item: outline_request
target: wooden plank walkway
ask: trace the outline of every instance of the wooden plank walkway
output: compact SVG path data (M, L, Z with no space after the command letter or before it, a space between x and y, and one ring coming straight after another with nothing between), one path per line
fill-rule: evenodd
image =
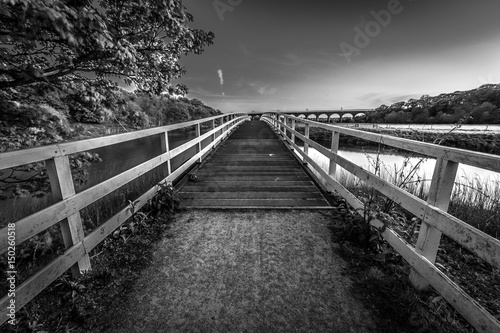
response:
M189 208L262 208L268 207L277 208L330 208L329 203L295 158L279 139L268 125L261 121L253 121L244 122L221 146L216 152L196 173L197 181L190 181L181 189L182 207Z

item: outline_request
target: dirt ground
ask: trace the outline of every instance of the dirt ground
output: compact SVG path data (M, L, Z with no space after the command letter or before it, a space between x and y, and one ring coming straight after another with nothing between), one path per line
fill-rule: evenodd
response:
M143 272L126 301L114 305L108 312L108 318L102 318L107 324L106 332L377 332L371 313L349 293L351 281L341 273L346 263L332 251L331 236L328 226L331 217L328 212L304 210L273 210L223 211L194 210L178 213L163 241L159 242L155 250L153 264Z

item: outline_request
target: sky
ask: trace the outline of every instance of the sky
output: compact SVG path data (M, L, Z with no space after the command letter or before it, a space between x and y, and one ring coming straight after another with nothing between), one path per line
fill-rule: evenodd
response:
M214 32L216 40L200 55L188 55L180 60L188 73L174 83L183 83L190 89L189 98L198 98L208 105L224 112L240 112L282 110L372 108L428 94L432 96L442 93L476 88L484 83L500 83L500 0L366 0L362 1L344 0L310 0L306 1L264 0L184 0L184 5L194 17L191 27Z

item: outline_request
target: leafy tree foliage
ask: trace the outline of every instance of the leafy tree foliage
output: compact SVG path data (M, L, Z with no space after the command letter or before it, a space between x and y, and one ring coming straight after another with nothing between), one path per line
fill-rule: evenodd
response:
M181 76L185 70L178 62L181 56L190 53L200 54L206 46L212 43L214 36L212 32L189 28L188 23L193 21L193 16L187 12L181 0L42 0L0 0L0 89L41 82L57 85L66 91L79 91L80 98L97 103L100 98L99 94L116 86L113 77L120 77L128 84L134 84L138 91L157 94L167 91L171 93L184 94L188 90L184 85L172 86L171 81Z
M190 53L199 54L215 39L213 33L188 27L194 17L187 12L181 0L0 0L0 151L26 148L81 138L83 127L72 122L96 123L109 125L118 122L122 128L138 129L212 115L212 110L198 101L192 107L201 111L194 114L189 100L175 101L158 95L162 93L185 95L188 88L182 85L173 86L172 81L183 75L186 70L178 63L181 57ZM0 171L0 198L21 195L42 195L50 189L43 162ZM70 157L75 184L84 184L86 177L85 166L100 159L93 154L86 153ZM136 88L135 93L128 93L118 88L117 77Z
M42 145L60 142L73 138L76 134L62 114L48 105L33 106L19 105L0 99L0 145L0 152L34 147ZM25 196L29 195L42 196L50 191L50 185L44 163L39 162L3 170L0 170L0 199L18 196ZM92 162L101 161L96 154L86 152L70 155L70 164L76 186L83 185L87 180L87 173L85 167Z
M404 123L459 123L457 122L478 124L485 123L491 123L500 124L500 84L488 84L469 91L457 91L453 93L443 94L433 97L424 94L420 99L411 99L406 102L398 102L388 106L383 104L375 110L378 112L370 113L367 117L367 122Z
M0 152L28 148L82 138L82 125L69 122L66 115L68 109L75 107L66 105L60 100L57 90L44 94L44 97L36 96L36 86L32 86L10 97L18 99L24 96L32 96L30 100L23 100L24 104L8 101L0 90L0 148ZM206 105L198 99L172 98L165 95L159 96L151 96L147 94L136 94L120 90L115 101L115 105L112 109L98 108L99 113L91 113L87 116L94 118L86 121L103 123L105 127L119 123L125 130L131 130L176 123L213 116L222 113ZM34 163L0 171L0 199L31 195L42 196L50 191L50 185L44 163ZM87 168L91 163L100 161L99 155L93 153L85 152L69 156L74 183L77 187L85 184L88 179ZM100 125L88 125L92 128ZM101 119L93 119L100 115Z
M151 96L144 94L131 97L131 100L125 103L123 107L128 108L128 104L133 103L139 108L135 110L141 112L148 118L147 122L148 126L157 126L183 122L212 116L221 114L221 112L206 105L201 101L195 98L189 99L184 97L178 98L172 98L164 95L160 96Z

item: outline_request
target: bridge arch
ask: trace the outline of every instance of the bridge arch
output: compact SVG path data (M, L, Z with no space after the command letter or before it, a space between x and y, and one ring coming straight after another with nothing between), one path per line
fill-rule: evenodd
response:
M340 115L340 122L349 122L353 120L353 118L354 118L352 113L347 112Z
M317 121L324 122L328 122L328 115L326 113L322 113L318 115Z
M329 122L339 122L341 117L340 116L338 113L332 113L329 118Z
M366 113L362 112L358 112L360 113L355 113L353 116L353 121L359 120L363 120L362 119L367 117Z
M308 117L305 119L316 121L317 119L317 115L312 113L306 116Z

